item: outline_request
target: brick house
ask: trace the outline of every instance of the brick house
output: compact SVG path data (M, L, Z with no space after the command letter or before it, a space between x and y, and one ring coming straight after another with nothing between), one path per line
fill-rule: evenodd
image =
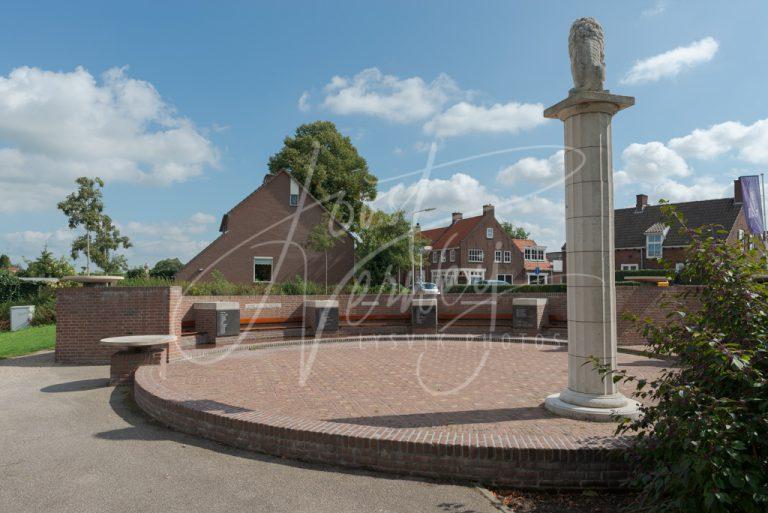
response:
M495 217L494 205L484 205L482 215L466 218L459 212L452 213L451 225L422 231L421 235L430 241L431 251L425 256L423 280L435 282L442 288L456 284L465 284L487 279L507 281L509 283L546 283L551 268L545 258L545 248L537 245L533 240L522 241L513 239L509 236ZM538 273L534 270L537 266L540 268Z
M237 283L278 282L294 279L297 275L306 280L322 283L325 278L325 254L310 250L307 246L307 237L314 226L321 222L326 209L284 170L274 175L267 174L262 185L239 203L223 216L220 228L221 235L186 264L176 275L176 279L188 281L210 279L214 270L220 271L227 280ZM338 242L328 253L328 283L338 283L347 279L355 264L354 238L337 223Z
M672 264L678 269L683 266L685 248L690 242L690 237L680 234L678 222L667 226L659 205L648 205L648 197L639 193L636 197L636 207L615 210L615 264L617 270L662 269L661 259ZM714 235L734 244L750 233L743 206L740 183L737 179L734 183L734 197L678 203L672 205L681 213L689 227L695 228L707 225L720 225L725 233Z
M661 259L679 269L684 265L684 250L690 242L689 236L679 234L679 224L675 222L670 227L665 224L666 219L662 213L660 205L648 205L648 197L644 194L637 194L635 207L615 210L614 224L615 232L615 270L663 269ZM721 226L725 233L713 235L733 244L751 234L744 209L740 179L734 180L734 197L676 203L672 204L683 216L688 226L694 228L709 225ZM567 272L565 264L565 244L560 253L549 253L550 260L562 259L563 263L563 273Z

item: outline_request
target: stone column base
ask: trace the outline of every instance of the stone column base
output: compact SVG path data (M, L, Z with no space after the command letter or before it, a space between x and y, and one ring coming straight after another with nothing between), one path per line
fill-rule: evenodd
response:
M621 394L614 394L607 396L584 394L565 389L565 391L547 396L544 405L547 410L557 415L578 420L583 420L597 422L614 422L621 418L635 420L640 417L639 402L627 398Z

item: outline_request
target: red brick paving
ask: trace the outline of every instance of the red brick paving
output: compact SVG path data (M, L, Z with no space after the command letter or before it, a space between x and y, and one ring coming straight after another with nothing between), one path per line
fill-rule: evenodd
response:
M155 367L142 367L137 374L137 402L164 422L185 430L244 447L297 458L424 475L468 478L524 486L577 486L614 485L629 472L621 456L599 454L616 452L624 444L613 437L614 424L584 422L553 416L541 406L546 395L562 390L567 383L567 353L565 347L516 343L400 340L380 344L340 343L235 351L223 358L212 355L199 360L175 362L167 366L164 381ZM619 353L619 364L638 376L651 377L663 367L663 362Z

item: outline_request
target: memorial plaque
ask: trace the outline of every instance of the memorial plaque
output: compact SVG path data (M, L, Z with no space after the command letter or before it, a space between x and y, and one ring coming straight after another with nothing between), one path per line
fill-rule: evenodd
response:
M515 305L513 308L513 328L537 328L537 306L519 305Z
M306 318L305 327L315 333L324 333L335 332L339 330L339 312L338 301L334 300L309 300L305 301L306 313Z
M240 332L240 314L239 310L221 310L217 312L217 317L216 336L219 337L238 336Z
M437 325L437 301L433 299L414 299L411 306L411 324L414 329L436 329Z

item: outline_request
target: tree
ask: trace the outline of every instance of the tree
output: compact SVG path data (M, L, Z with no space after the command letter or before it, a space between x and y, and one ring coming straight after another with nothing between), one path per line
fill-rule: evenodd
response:
M768 262L757 237L749 237L756 248L745 251L745 245L728 243L714 227L689 228L680 214L667 204L661 210L680 223L680 231L691 237L691 243L685 251L685 266L681 273L685 279L705 286L684 289L665 322L638 321L649 341L648 351L669 359L659 377L649 381L629 375L626 371L612 371L598 365L610 380L636 382L635 395L644 400L641 419L619 425L618 434L635 434L633 450L639 472L634 484L640 487L643 511L760 512L768 510L768 371L768 285L762 279Z
M45 246L36 260L31 261L27 261L27 268L19 274L25 277L47 277L60 278L75 274L75 270L69 261L63 256L57 259L53 255Z
M296 129L294 137L285 137L283 149L269 158L269 172L275 174L285 169L290 170L294 178L304 186L309 178L308 191L330 211L339 213L338 219L355 231L359 228L359 217L363 210L364 202L373 200L376 196L377 179L369 170L366 160L360 155L349 137L343 136L331 121L317 121L313 123L301 125ZM318 147L319 151L313 168L313 156Z
M132 246L128 237L121 236L120 232L113 224L111 218L103 213L104 208L102 197L103 180L97 177L93 178L81 177L76 180L78 187L77 192L68 195L66 199L58 204L58 208L68 217L68 225L71 230L82 226L85 233L73 241L71 255L74 260L82 253L86 258L86 272L90 275L90 264L94 261L106 274L123 272L127 267L125 256L111 254L121 247L128 248Z
M501 223L503 230L512 238L515 239L528 239L531 234L522 227L517 227L509 222L505 221Z
M427 241L417 234L412 233L410 224L403 211L397 211L391 214L380 211L369 211L369 218L359 233L360 239L358 246L358 274L368 274L372 283L376 284L383 283L397 274L399 270L410 269Z
M4 254L0 254L0 269L6 269L11 268L12 264L8 255Z
M325 293L328 294L328 252L335 246L338 241L337 237L335 236L330 215L326 212L318 224L313 227L308 236L307 242L307 246L311 249L315 251L324 253L325 261Z
M176 273L183 268L183 263L177 258L171 258L169 259L164 259L157 262L149 272L149 276L157 278L162 278L170 280L174 279Z

